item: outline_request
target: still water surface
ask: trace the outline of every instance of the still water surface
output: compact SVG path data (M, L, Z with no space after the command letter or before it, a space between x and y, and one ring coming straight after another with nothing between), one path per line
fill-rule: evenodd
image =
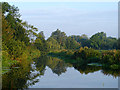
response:
M99 66L81 66L74 64L66 63L62 60L58 58L46 56L44 56L37 59L35 59L31 65L19 65L20 68L14 68L10 71L7 73L3 75L3 88L9 87L10 88L118 88L118 78L119 72L117 71L108 70L104 70Z

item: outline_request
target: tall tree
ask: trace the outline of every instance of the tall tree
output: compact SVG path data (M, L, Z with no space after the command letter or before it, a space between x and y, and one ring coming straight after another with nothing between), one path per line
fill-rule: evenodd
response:
M48 45L46 41L39 32L35 41L35 43L34 43L38 50L39 48L39 50L44 52L48 51Z
M45 39L45 37L43 31L40 32L40 33L43 38Z
M67 36L66 43L66 49L76 49L80 48L80 43L78 43L73 37L72 39L70 35L68 38Z
M49 50L59 50L60 49L60 45L59 44L54 38L50 37L47 39L47 43L49 46Z
M97 49L104 49L106 46L106 33L102 32L98 33L100 32L97 33L90 38L91 42L91 47Z
M65 42L67 37L65 32L61 32L58 28L56 31L52 32L51 38L52 36L57 42L58 40L58 42L61 46L61 48L65 48Z

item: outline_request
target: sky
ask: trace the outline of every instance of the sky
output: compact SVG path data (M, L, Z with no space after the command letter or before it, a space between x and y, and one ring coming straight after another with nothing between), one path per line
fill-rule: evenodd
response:
M2 0L0 1L9 2L14 2L12 1L17 2L119 2L119 0Z
M67 34L67 36L72 35L80 35L85 34L89 36L87 37L91 37L94 34L98 32L104 32L108 35L106 36L118 37L118 3L116 2L10 2L11 5L14 5L18 7L20 11L21 17L21 18L23 21L27 21L29 24L33 25L38 28L39 32L43 30L46 38L50 37L51 33L57 29L59 29Z

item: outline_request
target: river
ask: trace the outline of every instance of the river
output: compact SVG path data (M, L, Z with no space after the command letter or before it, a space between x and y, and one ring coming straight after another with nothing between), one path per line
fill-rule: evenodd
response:
M32 63L30 65L28 64L19 65L15 66L18 68L13 68L2 76L2 84L3 88L41 88L118 88L118 77L120 73L120 72L114 70L110 70L102 69L102 67L100 66L79 66L75 64L67 63L65 61L55 57L45 56L41 56L40 58L34 59Z

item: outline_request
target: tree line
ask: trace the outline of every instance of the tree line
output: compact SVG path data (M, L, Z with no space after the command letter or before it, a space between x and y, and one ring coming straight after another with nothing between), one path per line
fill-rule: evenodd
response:
M87 47L99 50L105 50L118 49L118 40L117 38L109 37L106 36L106 33L102 32L99 32L93 35L89 38L88 37L88 36L84 34L80 36L81 35L75 35L67 36L65 32L61 32L58 28L56 31L52 32L51 36L47 39L47 41L49 44L49 49L80 49L78 48L83 47L87 46Z
M30 58L38 57L41 53L43 53L55 50L66 49L70 49L75 50L86 46L90 48L99 49L109 50L110 49L118 49L119 44L118 41L120 41L120 39L118 39L111 37L107 37L105 32L99 32L92 36L93 37L88 38L88 36L84 34L80 36L81 35L75 35L67 36L65 32L61 32L58 28L56 31L52 32L51 36L46 40L45 41L45 37L43 31L38 32L38 28L34 27L33 25L29 24L25 21L24 21L19 17L21 17L18 7L12 6L8 3L6 2L2 2L2 55L3 53L2 58L4 65L8 64L8 60L10 62L16 63L17 62L21 62L23 61L23 57ZM9 65L11 65L10 63Z

